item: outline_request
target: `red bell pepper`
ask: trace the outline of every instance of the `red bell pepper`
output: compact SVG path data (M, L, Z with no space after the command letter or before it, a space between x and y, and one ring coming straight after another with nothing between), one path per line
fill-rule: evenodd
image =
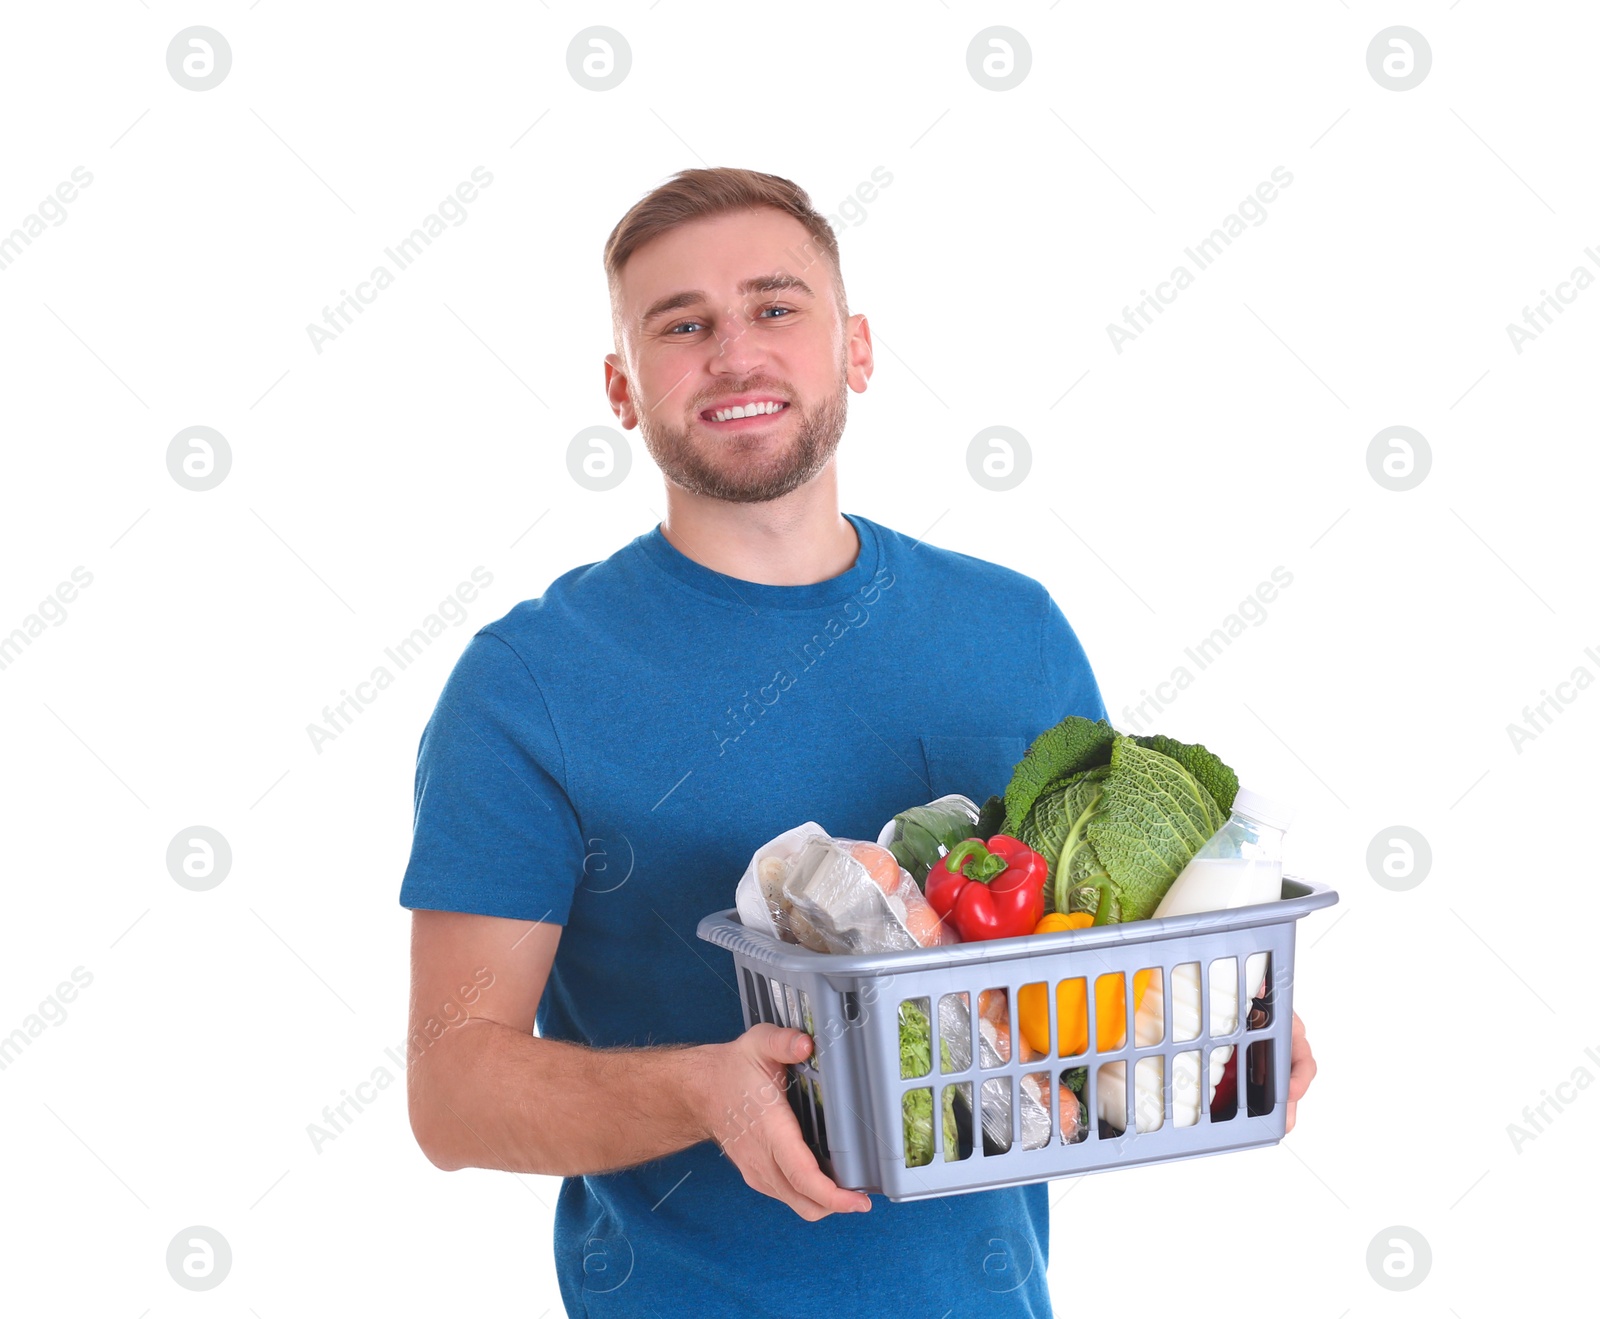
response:
M1044 914L1043 887L1048 869L1045 858L1014 837L998 833L985 842L973 836L957 844L929 870L924 894L940 918L949 921L964 942L1030 934Z

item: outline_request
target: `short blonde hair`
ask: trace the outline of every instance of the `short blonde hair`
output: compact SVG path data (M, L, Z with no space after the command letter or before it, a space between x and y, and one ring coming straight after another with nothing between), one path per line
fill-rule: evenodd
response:
M805 191L789 179L743 168L684 169L637 201L616 225L606 242L603 259L613 311L613 326L620 329L619 313L622 269L635 251L650 240L695 220L764 207L775 209L796 219L807 231L808 241L803 245L801 271L813 263L819 251L827 260L842 322L848 314L836 235L824 217L816 211Z

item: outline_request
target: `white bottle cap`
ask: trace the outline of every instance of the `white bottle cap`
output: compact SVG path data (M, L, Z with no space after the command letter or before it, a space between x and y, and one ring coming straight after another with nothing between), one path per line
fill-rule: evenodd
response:
M1294 815L1293 807L1287 803L1267 797L1241 786L1237 791L1233 805L1233 812L1247 817L1257 822L1279 830L1287 830L1292 823Z

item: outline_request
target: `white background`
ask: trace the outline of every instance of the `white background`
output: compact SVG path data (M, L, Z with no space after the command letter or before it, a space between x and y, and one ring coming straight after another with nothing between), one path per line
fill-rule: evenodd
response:
M881 165L893 179L840 235L851 310L867 312L879 353L839 452L843 508L1040 577L1080 632L1116 720L1280 564L1294 584L1162 714L1158 730L1218 749L1250 784L1296 801L1289 868L1337 887L1341 902L1302 923L1296 996L1321 1068L1292 1135L1277 1148L1054 1183L1051 1290L1063 1314L1210 1299L1307 1315L1488 1315L1587 1289L1593 1215L1570 1204L1574 1171L1593 1164L1600 1093L1587 1088L1519 1149L1507 1127L1578 1070L1600 1077L1592 986L1595 689L1517 751L1506 728L1600 646L1591 579L1598 291L1584 291L1519 354L1505 328L1580 264L1600 274L1592 67L1600 26L1587 6L1327 2L1234 7L938 4L327 5L8 5L0 51L0 235L83 165L94 180L0 275L5 449L0 631L10 631L80 565L94 580L1 674L7 897L0 947L0 1034L21 1027L77 966L94 980L0 1075L7 1140L8 1305L102 1315L558 1313L550 1242L555 1179L434 1170L412 1143L391 1048L405 1035L408 915L400 906L417 736L472 630L652 526L662 509L660 480L633 432L631 476L609 493L579 489L565 465L571 436L605 421L603 239L634 199L685 165L746 165L796 179L829 214ZM305 727L481 564L495 584L320 755ZM343 335L317 353L305 329L481 164L494 183ZM1106 329L1281 165L1294 182L1137 340L1116 351ZM233 1271L215 1292L182 1291L165 1271L167 1242L194 1223L228 1238ZM213 891L188 892L167 874L168 841L198 823L228 838L233 869ZM984 491L967 475L967 444L991 424L1023 432L1033 465L1015 490ZM620 87L595 93L567 73L567 43L590 23L620 31L634 60ZM212 91L182 88L166 69L167 43L191 23L224 33L233 68ZM167 474L167 444L193 424L225 434L233 468L214 490L186 491ZM1424 33L1433 67L1418 87L1397 93L1368 74L1367 44L1392 23ZM1394 424L1426 435L1433 463L1419 487L1394 493L1368 474L1368 442ZM991 23L1022 33L1033 64L1014 91L985 89L967 71L968 42ZM1393 1224L1422 1233L1433 1267L1414 1291L1381 1289L1365 1264L1370 1241ZM1394 824L1427 837L1432 870L1404 893L1373 881L1367 846ZM319 1153L305 1128L380 1066L398 1080ZM872 1261L817 1260L828 1282Z

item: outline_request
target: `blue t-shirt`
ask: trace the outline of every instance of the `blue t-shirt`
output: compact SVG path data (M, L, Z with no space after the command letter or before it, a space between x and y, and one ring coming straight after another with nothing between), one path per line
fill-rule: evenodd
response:
M1043 585L1025 575L846 514L861 542L857 561L844 574L815 584L775 587L718 574L683 555L655 527L601 562L576 568L474 635L448 679L419 747L413 844L400 904L565 925L536 1021L541 1036L602 1047L729 1041L745 1029L730 956L695 935L701 917L734 905L736 883L757 846L808 819L837 836L872 839L896 812L954 791L980 802L1003 788L1031 738L1068 714L1104 718L1102 699L1078 639ZM713 1141L611 1174L563 1180L553 1242L563 1301L571 1315L825 1316L910 1314L943 1317L1048 1315L1048 1183L899 1203L874 1195L872 1211L807 1222L785 1204L754 1191Z

